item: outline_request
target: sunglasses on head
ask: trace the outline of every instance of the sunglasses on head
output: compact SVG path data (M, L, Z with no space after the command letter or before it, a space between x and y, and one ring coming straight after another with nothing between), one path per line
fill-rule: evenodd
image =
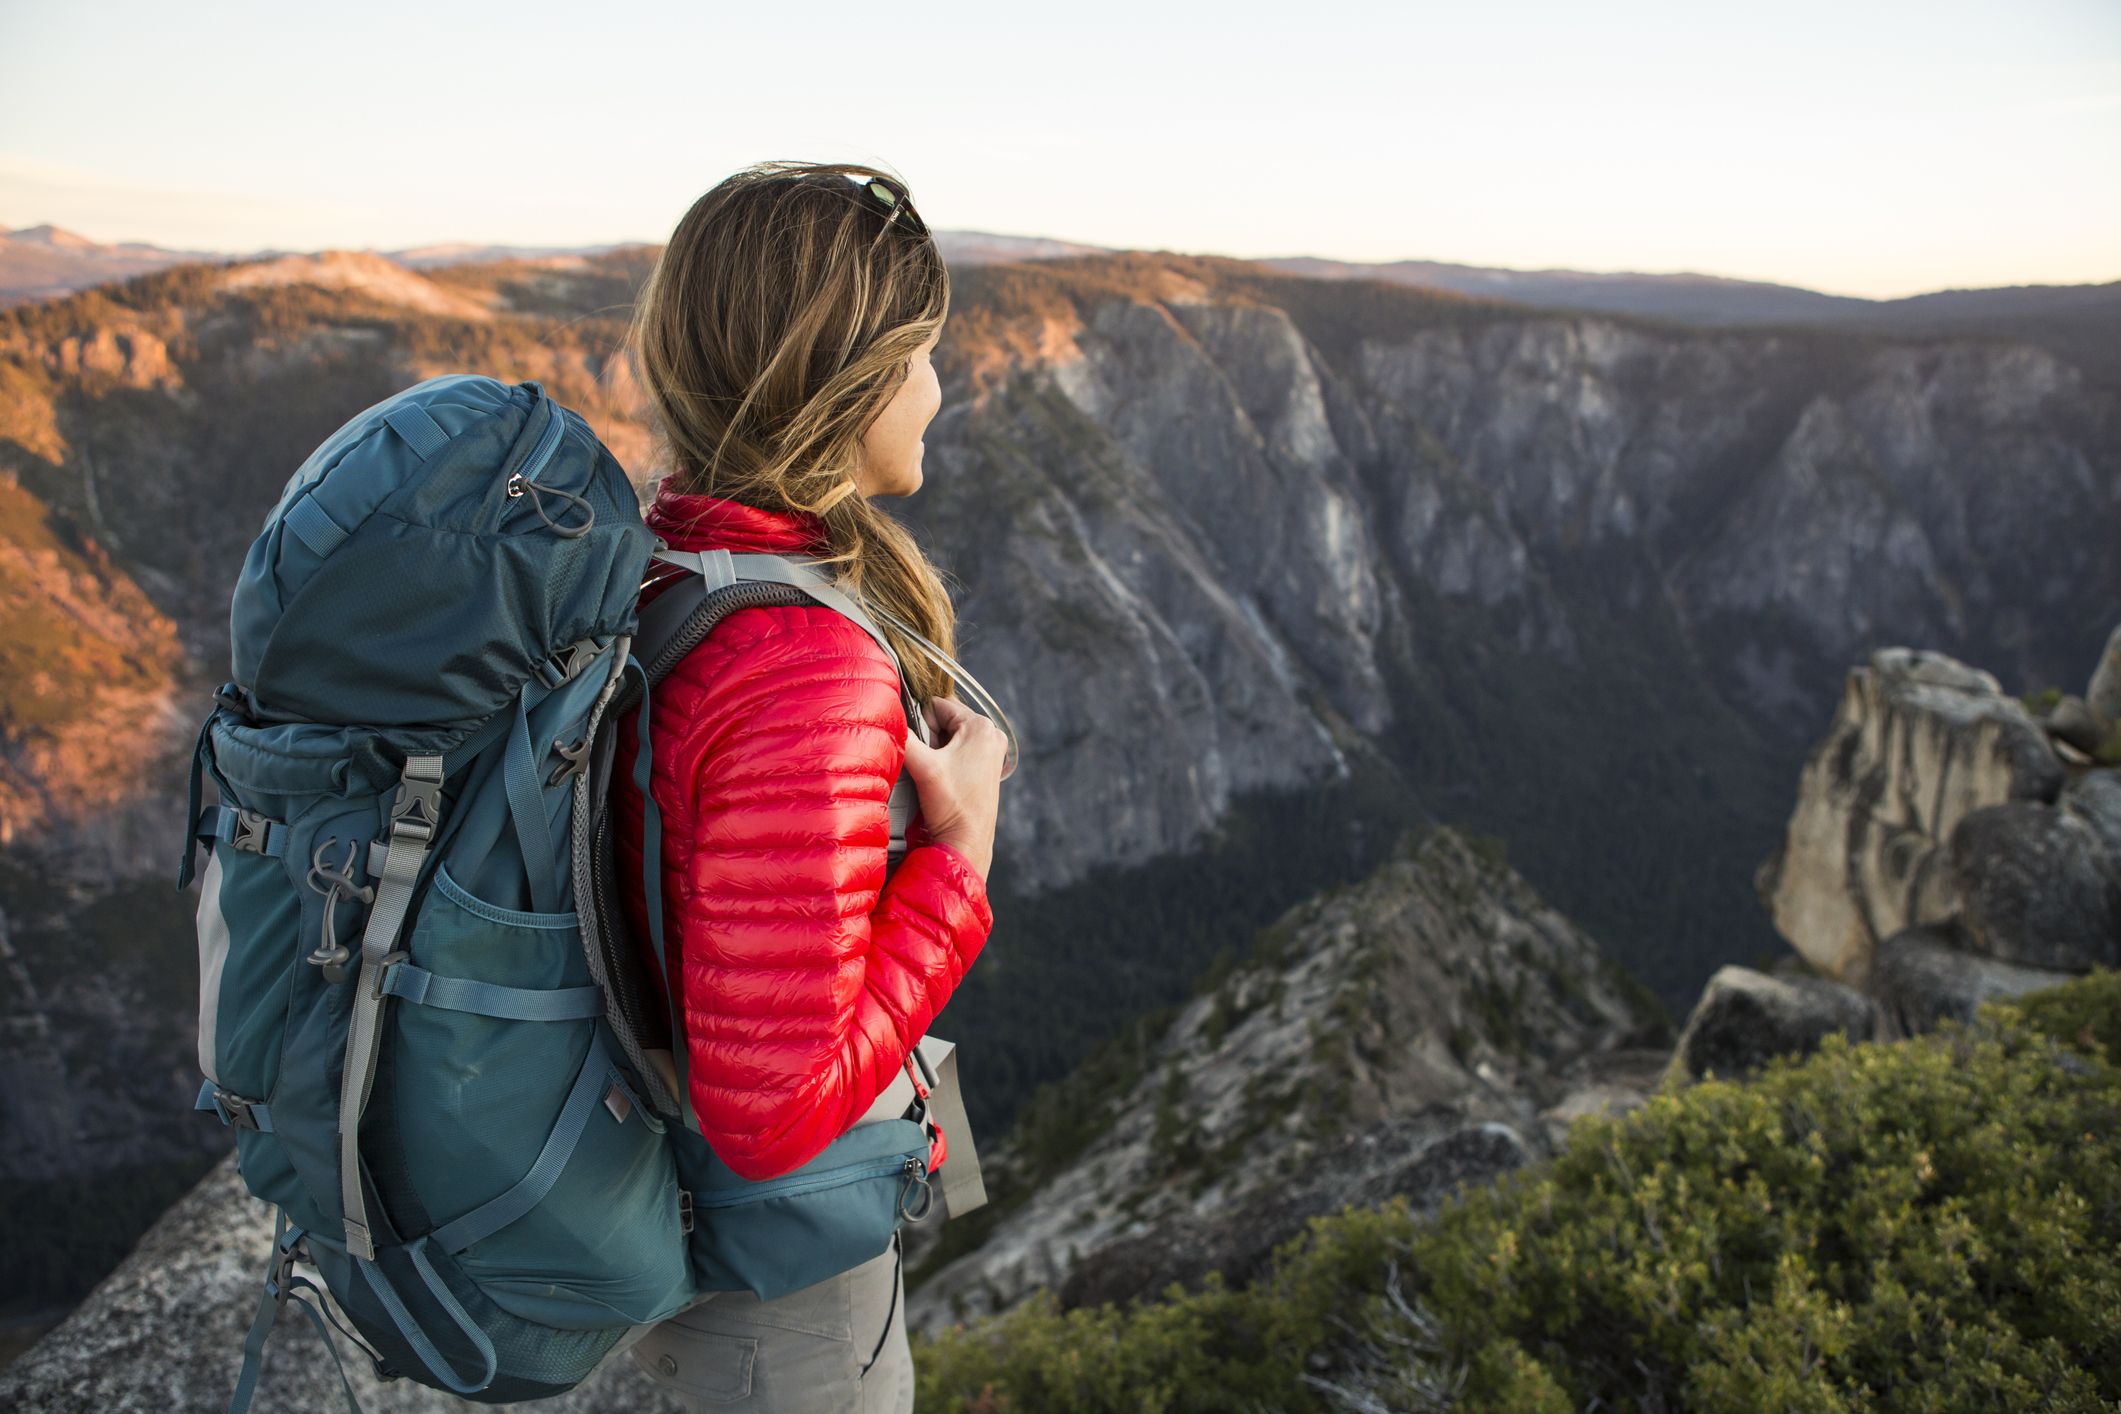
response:
M860 183L866 195L886 212L885 219L872 242L872 246L883 239L885 233L897 224L917 237L926 237L930 232L903 192L883 178L871 177Z

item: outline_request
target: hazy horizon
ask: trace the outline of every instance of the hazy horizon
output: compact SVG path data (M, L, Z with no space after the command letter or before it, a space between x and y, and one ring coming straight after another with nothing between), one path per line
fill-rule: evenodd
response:
M340 15L237 3L206 14L131 3L51 9L0 0L0 218L17 227L49 222L99 241L218 251L659 243L696 195L745 162L784 155L868 162L903 174L932 227L1118 248L1376 263L1411 259L1510 270L1709 275L1871 298L2003 285L2104 283L2121 277L2121 181L2095 175L2121 172L2121 8L2091 0L1784 6L1769 20L1658 1L1587 11L1542 0L1479 12L1334 3L1307 11L1298 29L1283 11L1224 9L1214 23L1096 0L1054 23L948 3L885 24L871 7L828 6L791 23L771 14L662 5L596 16L551 3L513 7L504 26L479 13L371 6L352 30Z

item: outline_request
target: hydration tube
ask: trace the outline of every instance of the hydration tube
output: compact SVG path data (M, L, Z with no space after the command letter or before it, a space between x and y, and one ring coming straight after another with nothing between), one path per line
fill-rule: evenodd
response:
M995 723L1003 732L1008 743L1001 779L1006 779L1015 771L1019 758L1018 739L1012 724L998 703L970 673L950 655L881 605L864 602L864 608L888 621L912 641L920 645L972 699L969 705Z

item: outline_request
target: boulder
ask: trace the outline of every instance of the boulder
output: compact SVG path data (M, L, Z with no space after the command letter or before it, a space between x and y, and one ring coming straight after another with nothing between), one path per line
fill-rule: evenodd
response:
M1856 1042L1878 1038L1882 1019L1876 1002L1859 991L1823 977L1774 977L1748 968L1725 965L1712 976L1684 1027L1666 1076L1667 1086L1709 1076L1731 1079L1758 1067L1774 1056L1809 1053L1830 1033L1841 1032Z
M2103 715L2089 705L2085 699L2066 694L2042 717L2042 724L2049 735L2075 748L2087 758L2094 757L2102 748L2113 728L2113 719Z
M1960 930L1950 925L1922 925L1901 931L1879 945L1873 973L1872 993L1897 1036L1905 1037L1932 1030L1945 1019L1972 1022L1981 1003L1993 998L2016 996L2069 980L2075 974L2020 966L1967 951Z
M2099 837L2116 860L2121 862L2121 768L2087 771L2071 783L2062 797L2063 806L2086 822Z
M1969 812L1954 829L1949 848L1952 879L1961 902L1960 922L1971 949L1985 956L2033 967L2072 971L2121 962L2121 869L2098 831L2080 813L2020 799Z

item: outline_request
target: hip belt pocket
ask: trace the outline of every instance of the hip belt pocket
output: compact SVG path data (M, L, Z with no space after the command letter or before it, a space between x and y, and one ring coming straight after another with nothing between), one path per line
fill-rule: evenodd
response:
M768 1181L744 1181L716 1159L698 1134L672 1132L682 1179L691 1193L695 1217L692 1247L695 1277L701 1290L750 1291L765 1301L824 1280L884 1253L902 1222L923 1220L932 1211L934 1195L927 1175L928 1139L922 1125L909 1119L857 1125L802 1168Z

